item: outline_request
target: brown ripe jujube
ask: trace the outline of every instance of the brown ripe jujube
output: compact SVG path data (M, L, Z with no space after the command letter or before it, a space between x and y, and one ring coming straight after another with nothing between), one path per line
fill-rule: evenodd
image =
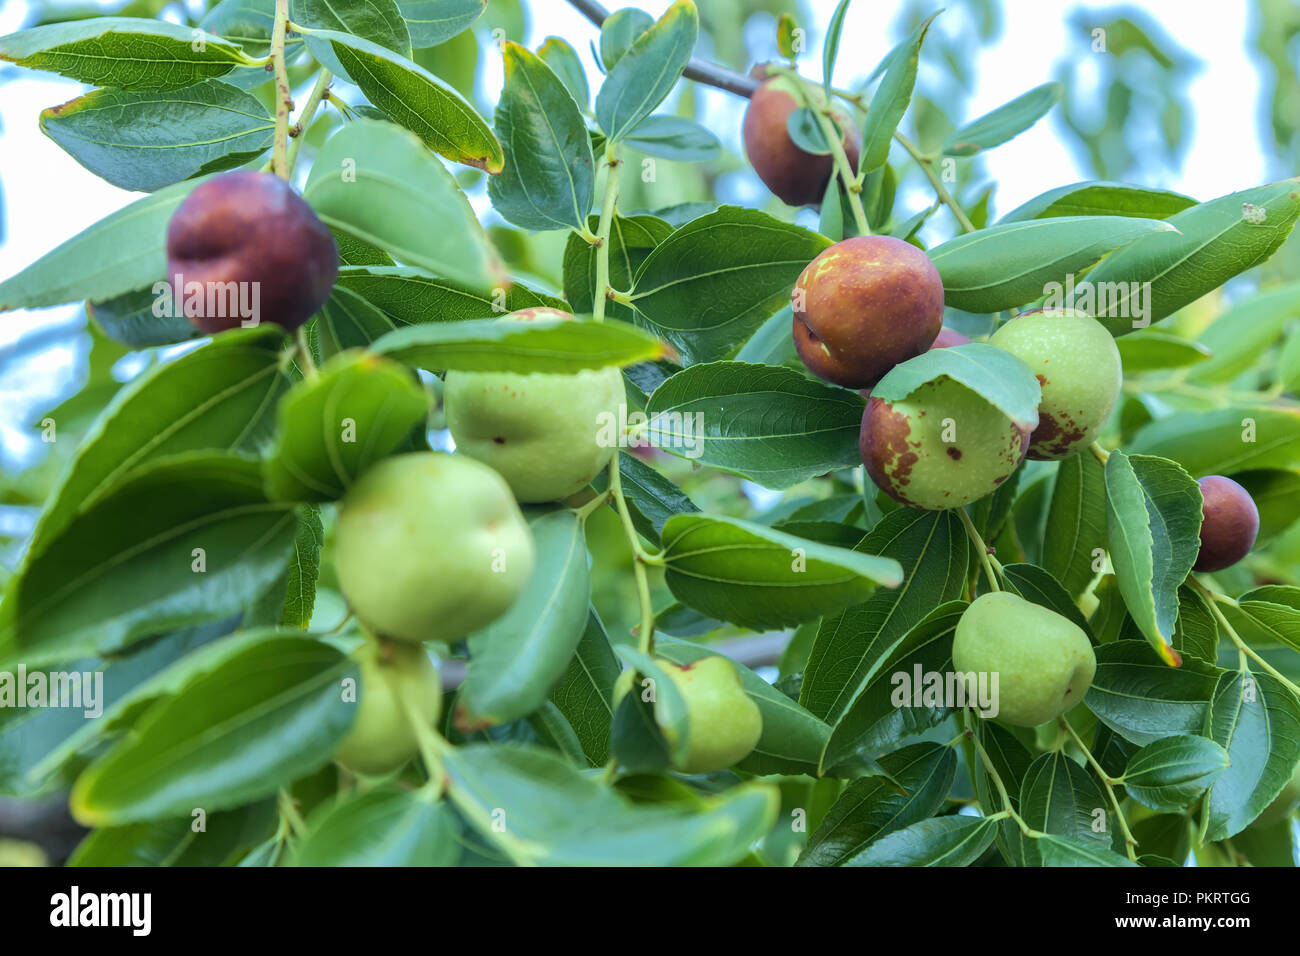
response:
M1243 486L1227 477L1215 475L1201 478L1198 482L1203 498L1203 521L1200 533L1200 548L1194 567L1196 571L1209 572L1222 570L1236 563L1248 554L1254 544L1259 528L1259 514L1253 499Z
M810 371L824 380L850 388L871 387L893 367L930 349L940 331L944 308L943 287L938 271L925 253L906 242L888 236L863 236L843 240L824 250L804 269L793 288L793 334L797 353Z
M315 314L329 296L338 273L339 257L334 237L311 208L287 183L272 174L242 170L221 175L198 186L174 213L167 228L167 282L172 284L176 310L204 334L213 334L243 325L271 322L293 332Z
M821 203L834 165L833 156L808 153L795 144L789 134L787 124L790 115L805 102L793 80L779 76L765 80L752 96L743 121L743 135L746 157L762 181L776 196L789 205L800 206ZM839 111L832 111L833 119L843 132L842 144L851 167L856 171L859 155L858 135L849 118Z

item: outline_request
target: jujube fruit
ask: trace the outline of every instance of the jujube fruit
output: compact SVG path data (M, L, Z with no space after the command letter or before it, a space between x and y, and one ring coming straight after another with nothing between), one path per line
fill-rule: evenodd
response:
M1073 621L1006 591L986 593L971 603L958 621L953 642L952 661L955 672L972 676L997 674L997 718L1017 726L1032 727L1057 718L1083 700L1097 668L1095 654L1086 634Z
M761 180L776 196L789 205L798 206L822 203L835 161L830 154L815 154L804 151L790 137L787 124L790 115L805 103L795 82L787 77L778 76L764 81L752 95L744 117L742 130L746 157ZM856 172L859 156L859 137L850 117L834 109L831 117L842 132L842 145L852 169ZM820 92L813 90L815 109L825 108Z
M762 715L756 703L746 695L739 673L730 661L720 656L707 656L681 666L664 660L657 660L684 699L687 715L687 757L673 766L681 772L691 774L712 772L730 767L742 760L754 750L762 734ZM664 733L672 749L679 743L673 730L666 728Z
M930 511L962 507L991 493L1017 468L1027 449L1031 429L1022 427L974 392L945 376L920 386L903 400L888 401L875 397L869 399L862 420L859 448L867 472L876 485L901 504Z
M459 455L423 452L389 457L365 472L343 499L337 523L335 561L341 589L360 621L383 636L414 642L430 640L454 641L493 622L513 604L534 570L535 549L531 533L505 481L488 466Z
M167 281L173 285L174 307L205 335L240 327L245 321L270 322L294 331L316 313L328 298L338 274L339 256L334 237L308 204L287 184L273 174L241 170L220 175L196 187L173 214L167 229ZM244 306L256 302L256 315L246 316L240 311L241 295Z
M337 763L356 774L370 776L387 774L400 768L419 751L418 737L405 708L404 700L413 708L418 718L431 727L436 723L441 705L440 677L422 646L369 640L358 656L359 674L356 719L333 756Z
M1095 318L1070 310L1038 310L1019 315L998 329L988 341L1023 360L1039 380L1042 392L1039 408L1039 423L1031 438L1028 456L1035 459L1064 459L1085 450L1095 439L1111 412L1122 386L1121 358L1112 335Z
M810 262L798 278L792 291L794 340L798 356L812 373L834 384L857 389L871 387L893 367L930 349L940 331L944 309L944 293L939 273L925 253L906 242L887 236L853 237L831 245Z
M458 451L490 466L502 475L519 502L532 503L560 500L584 488L607 465L615 450L614 444L601 441L603 415L617 420L618 406L626 401L623 379L618 368L608 367L569 374L448 371L443 389L445 419ZM500 319L504 322L551 320L575 321L574 316L555 309L539 307L521 310Z
M1201 478L1198 482L1203 500L1203 519L1200 531L1200 547L1194 567L1195 571L1210 572L1222 570L1238 562L1249 553L1255 542L1259 528L1259 512L1248 491L1238 483L1227 477L1215 475Z

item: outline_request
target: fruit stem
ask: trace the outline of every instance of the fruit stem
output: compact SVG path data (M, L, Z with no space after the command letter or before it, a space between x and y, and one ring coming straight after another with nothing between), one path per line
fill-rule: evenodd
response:
M992 591L1000 591L1001 589L996 576L987 546L964 508L955 508L954 510L961 520L970 539L975 548L988 579Z
M279 812L282 818L296 835L301 836L307 832L307 826L298 810L290 793L284 787L278 791L277 803Z
M318 75L314 86L295 126L297 133L289 150L287 158L288 174L291 175L296 163L301 147L320 104L326 96L334 75L328 70L323 68Z
M934 169L933 158L924 154L903 134L895 132L894 137L912 157L930 182L939 200L948 206L964 231L968 233L978 231L959 204L946 187Z
M427 723L418 711L415 703L404 693L402 683L394 681L392 685L401 705L404 716L415 734L421 757L429 780L423 789L436 801L441 795L446 783L446 779L440 754L441 744L436 733Z
M862 180L853 170L843 145L842 135L829 116L830 102L818 106L808 83L795 69L772 67L771 72L781 73L795 82L805 107L814 115L831 152L832 158L851 208L859 235L868 236L872 234L861 202Z
M306 378L314 378L318 373L307 338L306 326L301 326L295 331L296 356Z
M638 534L633 523L622 491L619 454L615 453L610 463L609 488L621 521L625 535L633 553L634 571L638 592L640 611L640 625L638 633L638 649L645 654L653 654L655 618L651 600L648 576L646 569L647 563L659 563L662 559L657 556L653 558L645 552L640 543Z
M1239 654L1249 658L1290 690L1295 696L1300 697L1300 688L1261 657L1239 636L1231 624L1218 607L1218 603L1224 603L1235 607L1238 603L1229 596L1218 593L1205 585L1196 577L1189 575L1188 582L1207 600L1211 611L1220 626L1238 650Z
M574 509L575 513L580 521L585 522L587 518L601 507L606 504L610 496L609 489L598 495L578 508Z
M973 728L970 710L965 710L963 716L965 725L964 736L973 745L998 793L1002 804L1003 810L1014 815L1009 795L1006 788L989 755L983 746ZM1016 816L1023 829L1027 825Z
M618 169L620 162L617 156L617 146L611 143L606 145L605 160L607 175L605 193L596 236L596 285L593 306L593 321L600 322L604 320L607 300L610 291L609 266L610 255L609 240L618 193Z
M285 57L286 30L289 17L289 0L276 0L270 53L273 65L277 93L276 118L272 159L272 169L274 174L287 181L289 177L289 166L287 160L288 123L292 102Z
M1088 448L1091 452L1104 467L1107 464L1110 453L1099 445L1095 440Z
M1059 717L1058 726L1062 728L1081 751L1089 764L1102 782L1115 814L1125 841L1127 854L1130 860L1137 862L1135 849L1138 844L1128 826L1112 786L1119 781L1105 773L1089 749L1064 717Z

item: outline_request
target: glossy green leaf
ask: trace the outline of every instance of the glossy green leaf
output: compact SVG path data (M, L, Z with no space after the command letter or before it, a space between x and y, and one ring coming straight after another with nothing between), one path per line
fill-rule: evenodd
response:
M842 613L826 617L819 630L805 670L799 701L816 715L835 723L851 705L889 652L939 604L959 598L964 592L968 549L963 530L955 514L901 509L887 514L857 546L857 550L895 560L902 569L902 581L895 589L878 589L863 602Z
M385 786L333 803L311 818L307 835L297 847L293 856L294 865L318 867L356 866L373 867L441 866L455 865L460 855L460 836L454 814L445 803L435 803L427 791L410 791L391 786Z
M1088 276L1090 283L1121 283L1128 290L1095 314L1117 337L1162 319L1225 283L1228 279L1268 259L1287 238L1300 215L1300 186L1292 179L1227 195L1189 208L1165 220L1179 232L1148 235L1108 258Z
M617 142L622 139L659 105L672 89L692 55L698 34L698 14L691 0L677 0L655 24L641 33L610 69L597 95L595 109L598 124L610 141Z
M818 475L859 464L858 437L864 403L858 394L814 381L788 368L733 362L716 362L693 366L671 376L654 391L645 409L650 418L646 432L651 444L665 451L746 477L768 488L787 488Z
M318 374L295 385L279 404L276 440L263 463L268 496L274 500L319 502L339 499L370 465L399 448L412 432L427 417L429 400L422 386L401 366L371 354L346 352L323 365Z
M622 216L616 214L611 218L609 244L609 282L613 288L629 289L641 265L654 248L672 234L673 227L660 218L650 215ZM563 287L565 296L575 313L588 313L593 310L596 281L596 247L589 245L580 234L572 233L566 242L563 261ZM609 300L606 305L606 316L632 321L634 314L632 308ZM587 228L594 233L598 224L598 216L587 219Z
M150 19L123 17L93 17L38 26L0 38L0 61L9 61L28 68L54 72L91 85L132 90L177 90L225 74L248 59L237 45L188 26Z
M633 805L592 777L581 774L555 753L508 746L472 745L450 752L445 765L451 780L450 798L480 834L515 862L551 865L657 866L732 864L747 855L751 844L769 831L776 819L779 803L776 788L764 783L743 784L695 805ZM494 827L491 822L503 814L506 827Z
M1225 383L1260 363L1265 352L1281 339L1288 323L1300 316L1300 281L1296 281L1244 298L1223 311L1198 337L1198 341L1211 352L1210 358L1191 371L1189 377L1196 382Z
M1110 453L1105 470L1109 551L1121 593L1132 617L1157 653L1176 667L1178 658L1170 645L1178 612L1177 590L1190 573L1198 551L1202 512L1201 493L1195 481L1177 464L1166 459L1142 455L1127 455L1117 450Z
M873 841L887 834L929 818L940 809L955 777L957 761L953 749L934 743L920 743L883 755L880 763L890 779L880 776L867 777L851 783L828 812L822 824L810 835L796 866L836 866L853 857ZM902 786L903 793L898 792L891 780Z
M1042 564L1064 587L1071 596L1079 596L1095 575L1093 566L1098 557L1096 551L1107 547L1107 522L1105 470L1095 457L1085 451L1062 461L1058 467L1048 510L1043 542Z
M612 12L601 26L599 45L600 58L606 71L610 70L632 46L638 37L654 25L655 19L644 11L634 8L624 8Z
M823 545L738 519L702 514L681 514L669 519L663 530L666 583L678 600L711 616L755 629L791 625L862 602L877 583L892 587L903 579L898 563L894 559Z
M844 20L851 0L840 0L830 19L823 48L823 83L824 95L829 99L835 65L839 49Z
M1038 421L1038 406L1041 399L1041 386L1027 364L1010 353L991 345L974 343L960 346L930 350L893 367L871 390L872 396L891 401L904 399L922 385L943 377L956 381L998 409L1023 428L1035 428Z
M1206 362L1212 355L1211 350L1202 344L1159 329L1146 329L1122 337L1116 341L1121 357L1123 369L1126 374L1155 370L1180 369Z
M505 160L502 172L487 184L493 207L512 224L528 230L583 229L595 195L595 167L584 119L568 88L542 59L517 43L507 43L504 50L505 82L495 115L495 132L502 145Z
M1032 199L1003 216L999 223L1065 216L1127 216L1152 219L1165 219L1172 215L1196 204L1195 200L1177 193L1112 182L1088 181L1055 188Z
M924 820L888 834L868 845L865 849L841 864L847 866L936 866L953 867L968 866L977 860L994 840L997 823L980 817L951 815Z
M1050 292L1050 283L1066 283L1067 277L1080 273L1114 251L1152 233L1173 233L1172 221L1109 216L1060 217L999 224L956 237L931 249L929 254L943 281L946 305L970 312L987 313L1010 309L1033 302ZM1099 278L1100 268L1089 274L1089 281Z
M656 114L646 117L625 137L624 142L628 147L650 156L672 161L685 162L709 162L718 158L722 152L721 144L715 134L706 127L692 120L677 116Z
M635 282L632 305L654 330L674 344L689 362L704 362L724 358L788 300L796 278L808 263L831 243L823 237L756 211L725 205L683 226L656 247L644 262Z
M396 259L482 292L503 284L504 270L470 204L445 166L429 154L417 138L395 125L359 118L335 133L319 151L303 195L326 224L345 231L390 253Z
M1111 844L1110 827L1114 824L1106 799L1088 771L1060 751L1039 755L1026 771L1021 787L1018 811L1032 829L1074 840L1095 850L1106 850ZM1042 847L1040 840L1022 840L1023 865L1040 865L1039 853Z
M22 660L30 665L62 662L84 655L117 651L146 636L239 612L276 581L292 548L295 524L291 506L267 502L262 492L260 470L256 461L202 451L161 458L141 467L81 511L28 560L0 603L0 662Z
M182 90L138 92L108 89L97 90L41 113L41 129L88 170L116 186L130 190L151 191L200 174L235 168L253 159L271 145L275 121L258 99L228 84L213 79Z
M1028 129L1049 112L1062 96L1062 85L1054 82L1040 85L992 111L965 125L947 137L940 148L943 153L950 156L967 157L1006 142Z
M290 17L294 23L310 30L324 30L357 37L408 59L412 56L412 42L409 30L396 0L291 0ZM313 56L326 68L346 76L346 69L338 62L329 40L305 32L306 43Z
M530 524L537 549L536 567L520 596L503 616L468 638L471 664L457 701L457 723L463 727L493 726L525 715L539 707L565 672L586 628L590 598L590 576L582 523L572 511L564 510L545 515Z
M504 323L486 319L454 322L437 322L403 328L387 333L370 346L373 352L419 368L536 373L568 373L612 366L620 367L664 357L665 345L651 335L625 323L605 323L541 320L524 323Z
M1097 670L1085 700L1088 707L1099 719L1126 739L1140 745L1146 745L1160 738L1182 734L1196 735L1202 732L1219 672L1218 668L1186 658L1179 668L1166 666L1144 641L1123 640L1096 647Z
M397 0L397 4L407 26L412 44L416 49L437 46L468 29L482 14L487 8L487 0Z
M638 532L648 540L658 543L664 524L676 514L699 512L699 508L680 487L655 469L627 452L619 451L620 479L623 493L632 521ZM593 484L597 491L604 491L608 486L607 476L602 473Z
M275 809L271 801L262 801L237 809L210 814L200 823L190 817L112 826L94 830L77 847L67 861L68 867L163 867L224 866L275 827Z
M326 762L356 716L353 709L340 703L340 681L357 673L355 667L337 648L305 636L272 638L256 643L185 685L176 696L161 701L141 718L132 731L79 777L69 801L78 820L96 825L112 825L169 816L188 816L196 807L211 811L237 806L275 793L277 789Z
M572 659L560 680L551 690L549 699L565 718L577 736L584 755L591 767L602 767L610 757L610 727L614 716L613 697L614 685L621 668L600 618L592 607L588 614L587 623Z
M276 0L221 0L206 13L199 22L200 26L208 32L240 44L248 55L260 57L268 54L273 30ZM250 70L262 69L253 66Z
M870 172L880 167L887 161L892 138L909 105L915 83L921 45L937 12L922 22L912 33L888 54L883 64L884 75L872 99L863 130L859 169Z
M590 91L585 69L573 47L561 37L549 36L537 50L537 55L548 65L569 91L581 110L587 110L590 100Z
M1222 746L1204 736L1177 735L1157 740L1139 750L1129 761L1123 775L1125 790L1134 800L1156 811L1180 812L1209 787L1229 766L1229 756Z
M1146 425L1137 432L1129 446L1130 453L1168 458L1177 462L1192 475L1231 474L1242 470L1270 468L1300 469L1300 412L1293 408L1261 406L1237 406L1204 410L1179 411Z

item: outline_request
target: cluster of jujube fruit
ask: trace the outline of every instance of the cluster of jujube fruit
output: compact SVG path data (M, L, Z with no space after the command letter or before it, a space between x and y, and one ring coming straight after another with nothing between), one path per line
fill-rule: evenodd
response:
M334 758L354 773L376 777L399 769L419 751L418 725L435 726L441 707L441 679L421 645L427 641L456 643L500 618L523 593L537 561L533 535L519 505L563 500L583 491L609 463L616 449L598 438L603 415L616 416L625 396L621 371L610 367L567 374L448 371L443 392L445 419L458 453L415 452L387 458L367 470L340 501L335 560L340 587L367 638L357 654L360 677L358 714ZM252 319L296 331L323 306L338 274L339 256L334 237L306 202L282 180L268 173L242 171L221 175L196 188L174 214L167 232L168 276L190 322L205 335L239 327L246 319L220 308L230 283L255 287L260 311ZM730 662L719 657L680 666L659 660L687 705L689 740L677 769L693 773L723 769L746 757L758 741L762 718ZM499 322L576 321L575 316L552 308L528 308L503 316Z
M921 247L893 237L873 235L847 238L825 249L803 271L793 288L793 339L798 356L810 372L831 384L862 390L868 400L860 429L860 453L867 474L882 491L903 506L929 510L962 508L994 492L1026 459L1062 460L1089 450L1111 415L1122 386L1121 356L1110 332L1093 317L1073 310L1034 309L1014 317L990 336L988 342L1023 361L1042 387L1036 423L1019 423L952 377L941 375L923 383L899 400L872 396L870 390L893 369L935 348L964 348L968 338L943 326L944 290L939 272ZM1059 614L1009 593L996 591L977 598L961 617L954 639L953 662L959 672L1000 674L1000 717L1013 724L1033 726L1058 717L1082 699L1092 680L1097 660L1081 628ZM745 146L752 166L776 196L795 206L821 202L833 173L830 157L807 154L792 140L786 122L801 100L792 80L782 77L764 81L752 99L745 118ZM1247 490L1223 475L1200 479L1204 515L1196 571L1220 571L1244 557L1254 544L1260 517ZM843 150L856 170L857 144L846 132Z

